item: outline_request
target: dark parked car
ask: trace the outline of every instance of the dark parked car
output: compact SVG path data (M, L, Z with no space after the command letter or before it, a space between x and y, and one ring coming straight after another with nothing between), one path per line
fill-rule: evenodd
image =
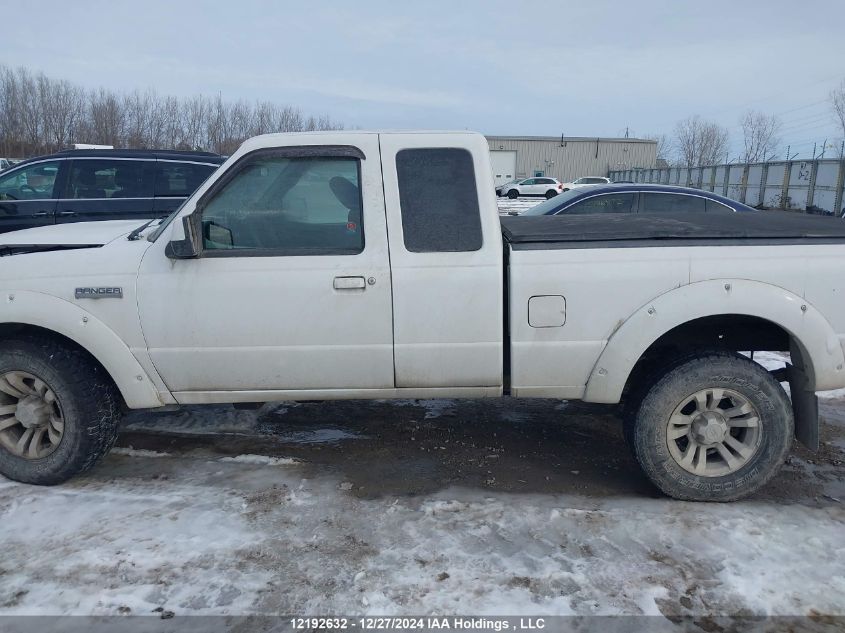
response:
M0 232L4 232L58 223L137 218L141 219L165 216L175 209L226 159L214 153L152 150L107 150L69 150L24 161L0 174Z
M593 185L569 190L558 195L525 211L520 215L594 214L592 213L655 213L678 212L755 212L753 208L720 195L700 189L666 185L644 184L610 184L606 185Z

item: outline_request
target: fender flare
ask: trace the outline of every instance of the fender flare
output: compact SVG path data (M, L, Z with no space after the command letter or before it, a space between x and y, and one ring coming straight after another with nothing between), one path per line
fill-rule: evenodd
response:
M115 332L99 319L76 305L55 296L37 292L15 290L0 293L3 305L0 309L0 324L18 324L36 326L58 333L73 341L92 355L105 369L115 383L129 408L151 408L165 405L153 382L124 342Z
M806 300L780 287L760 282L741 279L720 279L696 282L671 290L657 297L634 313L611 335L589 377L583 399L591 402L618 403L626 383L636 363L647 349L662 336L676 327L703 317L723 315L740 315L757 317L772 322L788 332L801 351L805 365L813 379L812 390L823 390L841 387L845 382L845 356L838 337L826 318Z

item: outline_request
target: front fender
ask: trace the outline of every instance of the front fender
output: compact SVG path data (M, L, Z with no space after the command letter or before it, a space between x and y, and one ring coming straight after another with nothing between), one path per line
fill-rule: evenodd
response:
M104 323L78 306L55 296L29 291L9 291L1 293L0 322L37 326L60 334L72 340L98 360L113 379L127 404L131 408L144 408L161 407L163 403L148 374L140 365L126 344Z
M780 287L760 282L738 279L723 279L697 282L669 291L643 306L626 320L611 336L590 375L583 399L590 402L615 403L619 401L626 383L635 364L646 350L663 335L676 327L703 317L722 315L741 315L757 317L777 324L790 334L800 347L814 377L813 390L825 390L845 386L845 357L837 335L824 316L806 300Z

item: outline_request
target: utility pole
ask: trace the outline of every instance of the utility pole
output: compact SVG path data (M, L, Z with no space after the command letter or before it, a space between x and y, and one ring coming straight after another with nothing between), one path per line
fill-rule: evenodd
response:
M789 160L790 152L790 150L791 146L789 145L787 146L786 155L786 160Z

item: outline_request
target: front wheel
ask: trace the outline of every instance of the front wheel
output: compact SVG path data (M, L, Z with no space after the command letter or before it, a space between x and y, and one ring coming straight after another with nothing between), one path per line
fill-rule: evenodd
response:
M23 483L47 485L60 483L92 467L111 447L116 439L119 418L118 397L114 386L101 367L82 351L53 340L22 339L0 343L0 474Z
M518 191L514 189L508 191L507 197L510 199L516 199L518 196Z
M663 373L646 393L626 423L626 434L637 460L650 480L666 494L677 499L693 501L733 501L761 489L775 474L790 451L794 425L791 404L782 387L763 367L740 355L727 352L713 352L679 362Z

